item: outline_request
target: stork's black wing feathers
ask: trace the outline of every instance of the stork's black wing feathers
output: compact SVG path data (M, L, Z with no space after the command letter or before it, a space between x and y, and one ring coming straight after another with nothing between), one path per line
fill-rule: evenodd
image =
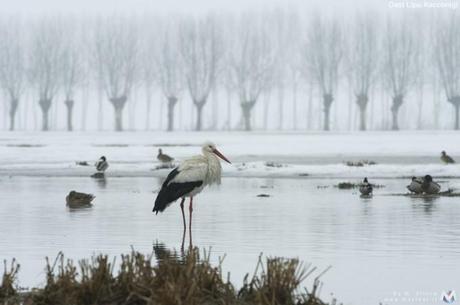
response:
M178 167L174 169L174 170L170 172L163 184L161 189L155 201L155 205L152 212L162 212L173 202L190 192L196 187L202 186L203 181L181 182L182 183L171 182L179 173Z

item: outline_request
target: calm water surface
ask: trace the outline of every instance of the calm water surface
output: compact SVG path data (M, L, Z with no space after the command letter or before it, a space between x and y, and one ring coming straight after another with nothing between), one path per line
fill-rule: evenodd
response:
M328 302L333 295L345 304L416 304L412 302L392 302L390 298L397 294L416 294L427 293L440 295L443 290L457 289L460 293L460 202L459 198L440 198L429 201L385 194L404 192L405 180L378 180L373 182L387 186L377 190L373 199L361 199L355 191L317 187L336 184L339 180L327 179L249 179L225 178L221 187L212 187L196 198L194 206L193 244L204 249L212 249L215 259L225 254L224 269L230 272L233 281L240 284L245 272L252 272L259 255L296 257L321 269L333 266L322 278L324 284L321 295ZM150 253L155 242L160 242L172 249L179 249L183 237L179 204L173 205L162 214L155 216L151 211L160 180L155 178L109 178L104 182L83 178L21 177L0 177L0 258L9 260L15 256L21 264L20 281L22 286L43 285L45 256L55 257L61 249L70 258L78 259L100 252L116 255L130 251L130 246L141 252ZM96 194L94 208L72 211L65 207L65 195L72 189ZM422 304L443 304L436 297ZM255 197L261 193L270 194L268 198ZM311 279L304 284L310 285Z

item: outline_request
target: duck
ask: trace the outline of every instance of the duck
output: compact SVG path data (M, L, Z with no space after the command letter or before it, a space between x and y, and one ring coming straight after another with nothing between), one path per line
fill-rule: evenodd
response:
M361 195L366 196L372 195L373 188L371 184L368 181L367 177L365 177L362 184L360 185L359 190L361 194Z
M441 153L441 157L440 157L442 161L446 164L452 164L456 162L448 155L447 155L445 151L442 151Z
M421 187L424 193L427 194L436 194L440 192L441 187L438 183L434 182L432 176L428 175L426 175L423 179L423 184L422 182Z
M95 165L97 172L102 173L104 173L107 169L109 166L108 162L107 161L105 156L101 156L99 160L97 161Z
M407 189L412 193L419 194L423 193L422 184L424 179L413 176L410 185L407 185Z
M162 150L163 149L159 148L157 158L161 163L170 163L175 159L166 154L163 154Z
M73 190L67 195L66 200L66 205L71 208L83 208L92 206L91 202L92 202L95 197L94 195L80 192L77 192Z

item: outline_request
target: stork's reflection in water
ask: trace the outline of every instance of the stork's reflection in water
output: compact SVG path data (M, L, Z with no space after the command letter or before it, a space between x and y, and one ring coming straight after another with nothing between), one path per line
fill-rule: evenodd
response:
M156 241L153 245L153 252L157 261L172 260L179 262L183 261L184 260L185 252L183 251L179 254L174 250L169 249L164 243Z

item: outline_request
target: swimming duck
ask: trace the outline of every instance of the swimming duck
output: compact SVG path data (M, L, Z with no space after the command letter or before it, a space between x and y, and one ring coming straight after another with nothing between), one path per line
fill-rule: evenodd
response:
M441 153L441 157L440 157L443 162L447 164L451 164L456 162L448 155L447 155L445 151L442 151Z
M427 194L438 194L441 188L439 184L433 181L433 179L430 175L426 175L423 179L423 184L422 182L421 187L424 193Z
M164 163L169 163L173 161L175 159L166 154L163 154L161 147L158 151L157 159L161 162Z
M371 195L373 190L372 186L368 181L367 177L365 177L362 184L360 185L359 190L362 195L367 196Z
M410 185L407 186L407 189L411 192L417 194L419 194L423 193L422 185L423 181L423 179L422 178L418 178L414 176L411 181Z
M91 194L82 193L80 192L72 191L67 195L66 199L66 203L68 207L73 208L81 208L88 207L92 206L91 202L96 197Z
M107 169L109 166L108 162L107 161L105 156L102 156L96 163L95 165L96 169L99 173L104 173Z

